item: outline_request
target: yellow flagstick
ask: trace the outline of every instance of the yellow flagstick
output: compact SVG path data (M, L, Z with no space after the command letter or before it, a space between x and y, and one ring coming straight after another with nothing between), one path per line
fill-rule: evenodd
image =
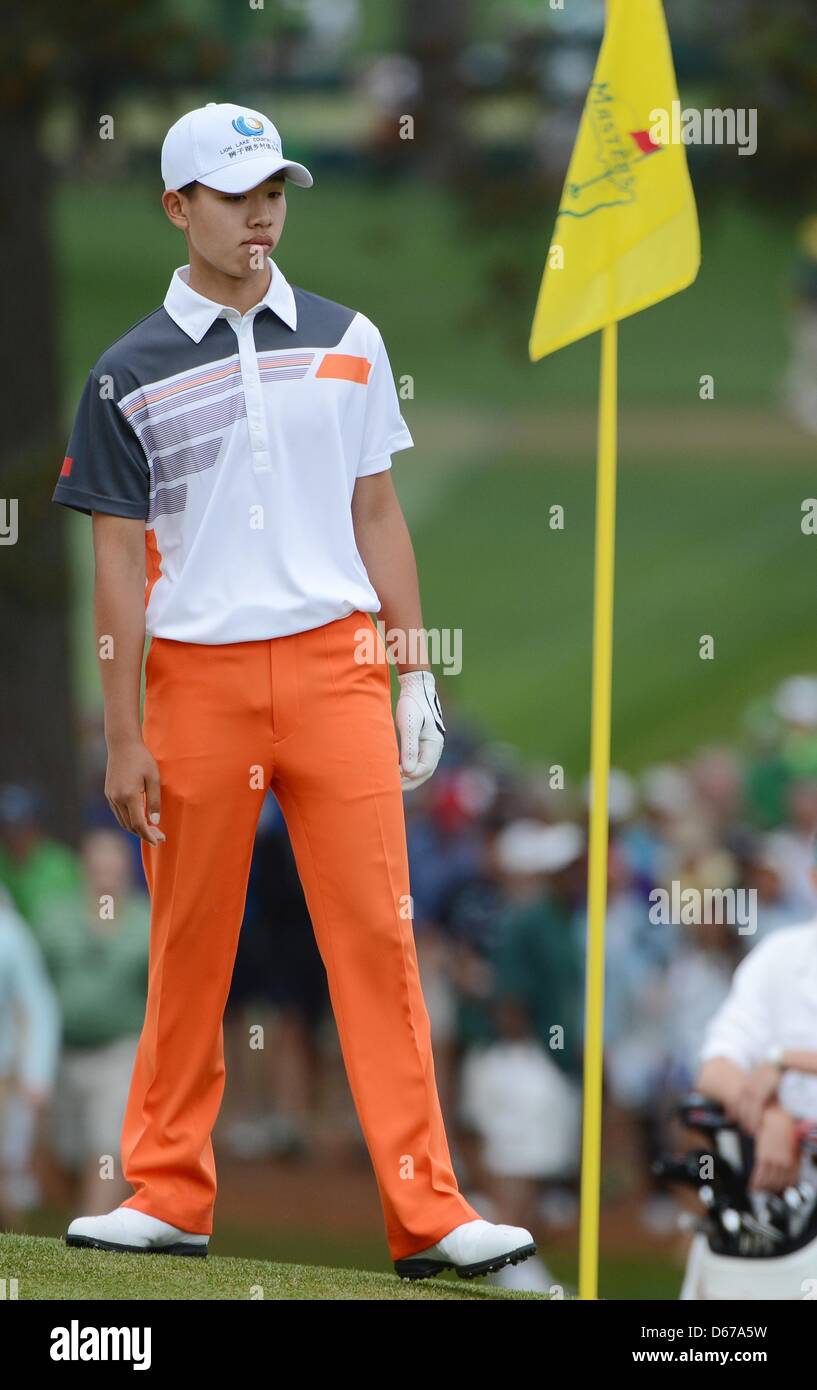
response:
M674 111L678 93L662 0L608 0L605 30L561 197L557 221L559 261L546 261L529 338L529 355L533 362L591 333L602 331L598 436L592 698L590 823L579 1280L580 1299L598 1298L598 1275L604 1000L604 944L607 886L617 421L617 322L682 290L694 281L700 264L700 241L696 208L684 150L653 125L657 113Z
M579 1298L592 1301L598 1297L598 1273L602 1114L605 933L608 857L608 786L610 761L615 538L617 425L617 321L602 328L597 463L591 737L591 793L583 1099L580 1236L579 1249Z

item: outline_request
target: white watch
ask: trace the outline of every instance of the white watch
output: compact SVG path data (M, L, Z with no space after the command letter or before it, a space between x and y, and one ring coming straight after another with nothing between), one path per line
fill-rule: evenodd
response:
M785 1049L780 1045L774 1045L768 1049L765 1060L771 1065L776 1067L782 1071L783 1069L783 1061Z

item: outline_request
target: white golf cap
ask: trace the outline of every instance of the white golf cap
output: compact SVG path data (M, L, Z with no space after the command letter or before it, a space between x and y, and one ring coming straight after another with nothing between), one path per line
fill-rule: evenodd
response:
M611 825L627 820L634 814L637 804L637 792L634 780L621 769L610 768L608 776L608 818ZM592 806L592 776L587 776L582 785L583 798L589 810Z
M261 113L232 103L211 102L184 115L170 127L164 140L161 153L161 170L165 189L178 189L195 180L221 192L241 193L256 186L271 175L279 172L296 184L305 187L313 186L313 177L305 165L285 159L279 133L273 123Z
M499 865L504 872L511 874L537 874L558 872L577 860L583 851L585 839L582 828L567 822L550 825L534 820L523 818L506 825L497 837L496 848Z
M776 712L784 721L810 728L817 727L817 677L810 675L788 677L777 689L774 702Z

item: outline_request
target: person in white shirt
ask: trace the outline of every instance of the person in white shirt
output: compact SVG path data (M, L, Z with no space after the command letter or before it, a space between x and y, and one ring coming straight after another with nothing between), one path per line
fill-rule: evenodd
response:
M817 941L817 918L804 924L780 928L758 943L736 968L729 994L709 1023L698 1057L700 1068L695 1080L695 1088L723 1105L728 1116L755 1140L755 1159L750 1188L778 1193L801 1177L802 1161L799 1152L799 1128L817 1119Z
M529 1258L536 1248L529 1230L486 1222L458 1189L444 1129L415 944L402 794L433 775L446 730L428 659L412 543L389 475L392 453L412 446L381 334L367 314L289 283L270 255L284 231L287 183L312 186L311 172L284 156L279 133L266 115L229 103L208 103L171 125L162 149L163 211L186 240L190 264L177 268L163 303L108 347L88 374L53 500L93 517L95 599L108 752L105 794L122 828L139 835L152 906L148 1001L122 1129L122 1171L134 1191L112 1213L75 1218L65 1235L68 1245L206 1257L218 1185L211 1135L225 1088L222 1022L245 904L254 837L266 791L272 788L284 815L328 983L349 1083L376 1176L390 1253L400 1276L423 1279L451 1266L466 1277ZM390 663L372 611L397 638L400 697L392 714ZM138 717L144 635L152 637L145 667L144 719Z
M4 886L0 884L0 1217L6 1226L15 1222L19 1214L36 1205L42 1195L32 1163L41 1113L52 1095L58 1068L62 1023L58 999L38 942Z

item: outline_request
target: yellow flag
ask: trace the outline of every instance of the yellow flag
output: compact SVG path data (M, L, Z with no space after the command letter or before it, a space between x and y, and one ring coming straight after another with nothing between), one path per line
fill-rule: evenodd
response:
M531 330L528 354L533 361L609 324L658 302L691 284L700 265L700 243L696 207L680 132L680 107L668 34L661 0L607 0L607 24L565 183Z

